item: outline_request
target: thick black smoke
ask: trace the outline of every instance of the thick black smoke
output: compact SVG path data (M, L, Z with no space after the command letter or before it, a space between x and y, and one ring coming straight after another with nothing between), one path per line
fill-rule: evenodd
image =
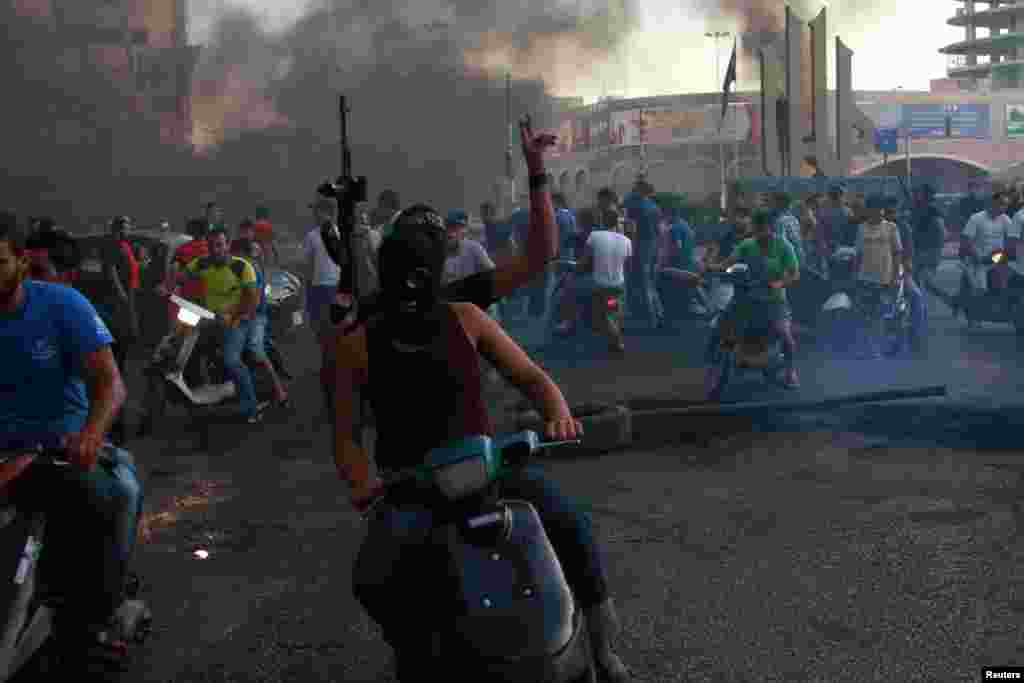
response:
M403 203L426 201L443 208L462 206L472 209L491 194L493 182L504 172L505 128L505 82L499 73L484 72L465 61L463 51L498 46L509 51L512 69L561 39L574 40L579 49L597 55L611 49L629 32L628 14L619 13L617 22L601 21L611 15L592 9L583 29L575 1L567 10L552 2L483 4L480 0L458 0L448 3L426 0L391 0L357 3L338 0L332 8L314 11L281 36L270 37L240 11L221 19L215 31L215 38L199 69L198 78L213 83L228 70L252 85L253 108L260 110L269 104L289 125L238 134L242 126L226 125L226 141L213 153L213 162L221 174L247 173L258 190L305 201L319 180L339 170L337 94L342 91L351 101L350 129L355 171L368 176L373 197L386 187L400 191ZM540 79L512 81L512 117L529 112L542 123L551 123L551 102ZM516 141L514 157L517 164L521 155Z

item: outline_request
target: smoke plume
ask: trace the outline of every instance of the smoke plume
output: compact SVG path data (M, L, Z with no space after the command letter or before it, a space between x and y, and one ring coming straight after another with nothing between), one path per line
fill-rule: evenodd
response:
M505 74L512 74L512 116L530 113L541 123L550 123L551 88L570 87L575 76L613 49L633 27L631 6L624 0L612 0L585 8L581 2L483 3L478 0L382 0L370 3L337 0L310 12L285 31L270 37L253 15L239 9L221 18L197 73L193 107L196 147L208 154L223 176L242 169L251 174L253 160L262 154L252 146L262 144L264 161L275 174L286 175L287 191L305 199L318 180L339 170L337 93L349 95L351 142L356 173L368 175L372 195L387 187L399 190L404 202L422 200L442 206L473 206L491 195L492 183L503 173L507 134L505 126ZM282 178L268 176L254 183L282 191ZM281 174L282 155L287 157L288 174Z

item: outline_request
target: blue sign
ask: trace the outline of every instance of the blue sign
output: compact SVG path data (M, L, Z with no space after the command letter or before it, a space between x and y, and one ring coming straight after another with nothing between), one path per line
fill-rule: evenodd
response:
M875 128L875 145L877 152L885 154L895 154L898 150L898 139L899 129L895 128Z
M911 136L917 138L990 138L990 106L986 104L937 104L906 104L902 106L903 124L908 129Z

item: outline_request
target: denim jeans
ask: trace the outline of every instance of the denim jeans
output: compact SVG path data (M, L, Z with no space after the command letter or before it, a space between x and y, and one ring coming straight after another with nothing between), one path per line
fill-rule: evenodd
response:
M527 286L529 314L533 317L538 318L543 317L548 308L551 304L551 297L555 284L555 278L553 269L549 266Z
M385 640L393 647L423 639L423 623L420 616L430 607L430 587L433 577L425 576L424 567L436 566L424 553L433 522L431 510L418 502L384 500L372 511L367 533L353 566L353 593L366 611L382 628ZM502 481L502 494L504 498L526 500L535 507L551 543L562 565L568 583L582 609L600 604L608 595L607 577L604 559L597 544L589 515L568 498L535 467L527 467Z
M630 305L629 309L635 317L644 317L652 326L665 315L656 286L654 273L657 256L657 243L652 240L638 241L634 242L633 262L627 274L627 293Z
M89 473L73 467L29 469L15 484L13 495L16 504L30 510L41 510L47 512L47 525L39 576L67 598L72 618L83 626L103 625L122 601L126 572L135 547L138 525L142 512L143 496L134 461L130 453L108 444L102 453L113 460L112 465L99 464Z
M242 360L242 354L249 343L252 333L251 325L252 321L242 320L236 327L226 329L224 333L224 347L223 351L225 369L238 388L242 414L247 416L255 414L257 409L257 403L254 382L251 372Z

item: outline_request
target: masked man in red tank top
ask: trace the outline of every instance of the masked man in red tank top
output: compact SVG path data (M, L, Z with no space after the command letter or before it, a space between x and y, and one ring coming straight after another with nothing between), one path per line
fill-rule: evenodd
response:
M558 387L481 307L479 297L458 303L442 285L446 252L445 221L430 207L418 205L405 210L395 221L393 230L382 242L379 254L380 302L375 314L349 334L339 337L336 348L335 459L339 474L350 486L353 505L362 512L380 495L380 481L370 475L368 454L352 437L359 392L365 392L374 413L377 428L376 461L379 469L399 469L419 464L430 449L467 436L494 434L483 397L478 355L482 355L533 402L545 421L544 434L551 439L571 439L583 434ZM428 508L384 501L376 504L353 570L354 595L383 630L385 640L397 651L399 681L411 680L424 640L423 628L408 618L425 599L420 586L419 563L408 561L428 539L432 521ZM567 580L586 616L596 660L603 679L623 683L631 678L611 644L620 627L609 592L603 554L595 537L589 516L536 469L528 467L503 480L503 495L532 502L564 567ZM552 216L550 198L542 178L531 172L531 202ZM524 123L523 146L551 144L547 140L535 139Z

